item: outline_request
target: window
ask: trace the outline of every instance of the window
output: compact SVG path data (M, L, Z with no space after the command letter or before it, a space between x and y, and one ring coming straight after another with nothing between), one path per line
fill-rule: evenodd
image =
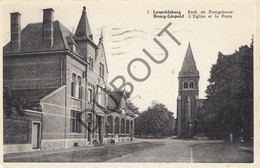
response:
M71 89L71 96L75 97L76 85L76 75L74 72L72 75Z
M185 81L183 85L184 85L184 89L188 89L188 82Z
M107 120L108 119L109 126L108 133L113 133L113 117L112 116L108 116Z
M190 81L189 86L189 88L194 88L194 82L192 81Z
M94 62L92 57L89 57L89 67L92 71L93 70Z
M81 118L80 113L79 111L71 110L71 132L76 132L80 133L81 132L81 128L80 119Z
M102 88L100 87L98 87L98 96L97 97L99 106L100 105L102 105Z
M95 88L96 87L92 86L93 90L92 94L93 100L94 98L96 102L96 93Z
M79 75L77 79L79 80L77 80L78 88L78 98L81 99L82 99L82 91L81 78Z
M93 120L92 115L89 111L87 114L88 121L89 121Z
M126 133L129 134L129 120L126 120Z
M121 119L121 133L124 134L125 134L125 120L123 119Z
M82 89L81 78L80 76L76 76L76 75L74 72L72 75L71 90L71 96L77 98L82 99Z
M115 133L118 134L119 132L119 118L117 116L115 119Z
M99 71L99 75L102 77L104 77L104 66L101 62L100 64Z
M92 88L88 88L88 102L92 102L93 100L93 93Z

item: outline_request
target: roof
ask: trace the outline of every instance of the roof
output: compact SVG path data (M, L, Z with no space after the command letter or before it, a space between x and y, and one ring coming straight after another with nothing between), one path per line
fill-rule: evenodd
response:
M28 24L21 32L21 46L19 51L17 52L23 52L42 51L43 49L43 34L42 36L43 28L42 23L34 23L32 24ZM65 37L70 35L73 34L58 21L54 21L53 24L53 45L51 49L49 50L56 50L69 49L68 45L66 45L65 41ZM8 53L11 52L11 42L10 42L5 46L4 47L4 53Z
M83 55L79 52L79 50L75 44L73 42L75 41L71 41L71 37L73 36L72 32L70 31L58 21L53 21L53 44L52 48L48 49L43 49L43 34L42 36L43 29L42 22L40 23L36 23L28 24L21 32L21 46L18 52L15 53L31 52L44 51L65 50L71 50L81 58L84 59ZM12 53L11 46L11 42L10 42L4 46L3 51L5 54L8 53ZM73 44L76 46L76 50L74 50L74 52L72 47L71 49L69 44Z
M107 102L108 112L113 112L118 111L116 112L121 112L121 110L122 108L126 110L126 114L130 116L134 116L134 114L131 110L127 108L127 99L125 93L120 91L114 91L113 93L108 96Z
M105 68L108 74L108 69L106 57L105 50L103 42L103 36L101 32L101 36L99 40L99 44L97 46L97 53L95 57L95 62L97 59L97 57L104 57L105 64L106 68Z
M85 36L91 39L92 41L92 35L88 19L86 11L86 7L84 5L81 17L75 33L76 36Z
M113 92L113 94L110 94L108 97L107 102L107 106L110 108L115 109L119 109L121 104L122 98L122 96L120 92Z
M12 94L15 96L20 97L18 98L22 98L27 102L37 102L42 98L46 96L58 88L46 88L44 89L26 89L16 90L12 90Z
M179 77L195 77L199 76L199 73L196 67L196 65L193 55L190 43L189 43L186 53L182 66L181 71L179 73Z

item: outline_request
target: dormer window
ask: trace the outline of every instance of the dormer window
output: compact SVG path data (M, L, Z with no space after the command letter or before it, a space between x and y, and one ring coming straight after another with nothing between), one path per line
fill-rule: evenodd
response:
M89 35L89 37L92 41L93 39L93 34Z

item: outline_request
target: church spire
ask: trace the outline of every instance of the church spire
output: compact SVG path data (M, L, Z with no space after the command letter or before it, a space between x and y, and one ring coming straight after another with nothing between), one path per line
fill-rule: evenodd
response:
M196 67L195 61L193 55L191 48L190 42L189 44L186 52L186 53L182 66L181 71L179 73L179 77L194 77L199 76L199 73Z
M81 17L75 33L75 36L82 37L86 37L92 40L93 40L93 36L91 32L89 22L88 20L86 11L86 7L84 5Z

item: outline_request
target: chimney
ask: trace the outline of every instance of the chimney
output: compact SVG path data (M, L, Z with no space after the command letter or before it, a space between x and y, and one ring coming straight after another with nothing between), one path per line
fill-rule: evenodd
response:
M21 14L18 12L14 12L16 13L10 13L11 17L11 50L14 51L19 51L21 44Z
M53 44L53 14L54 10L51 8L47 8L49 9L43 9L43 47L44 51L46 49L51 49Z

